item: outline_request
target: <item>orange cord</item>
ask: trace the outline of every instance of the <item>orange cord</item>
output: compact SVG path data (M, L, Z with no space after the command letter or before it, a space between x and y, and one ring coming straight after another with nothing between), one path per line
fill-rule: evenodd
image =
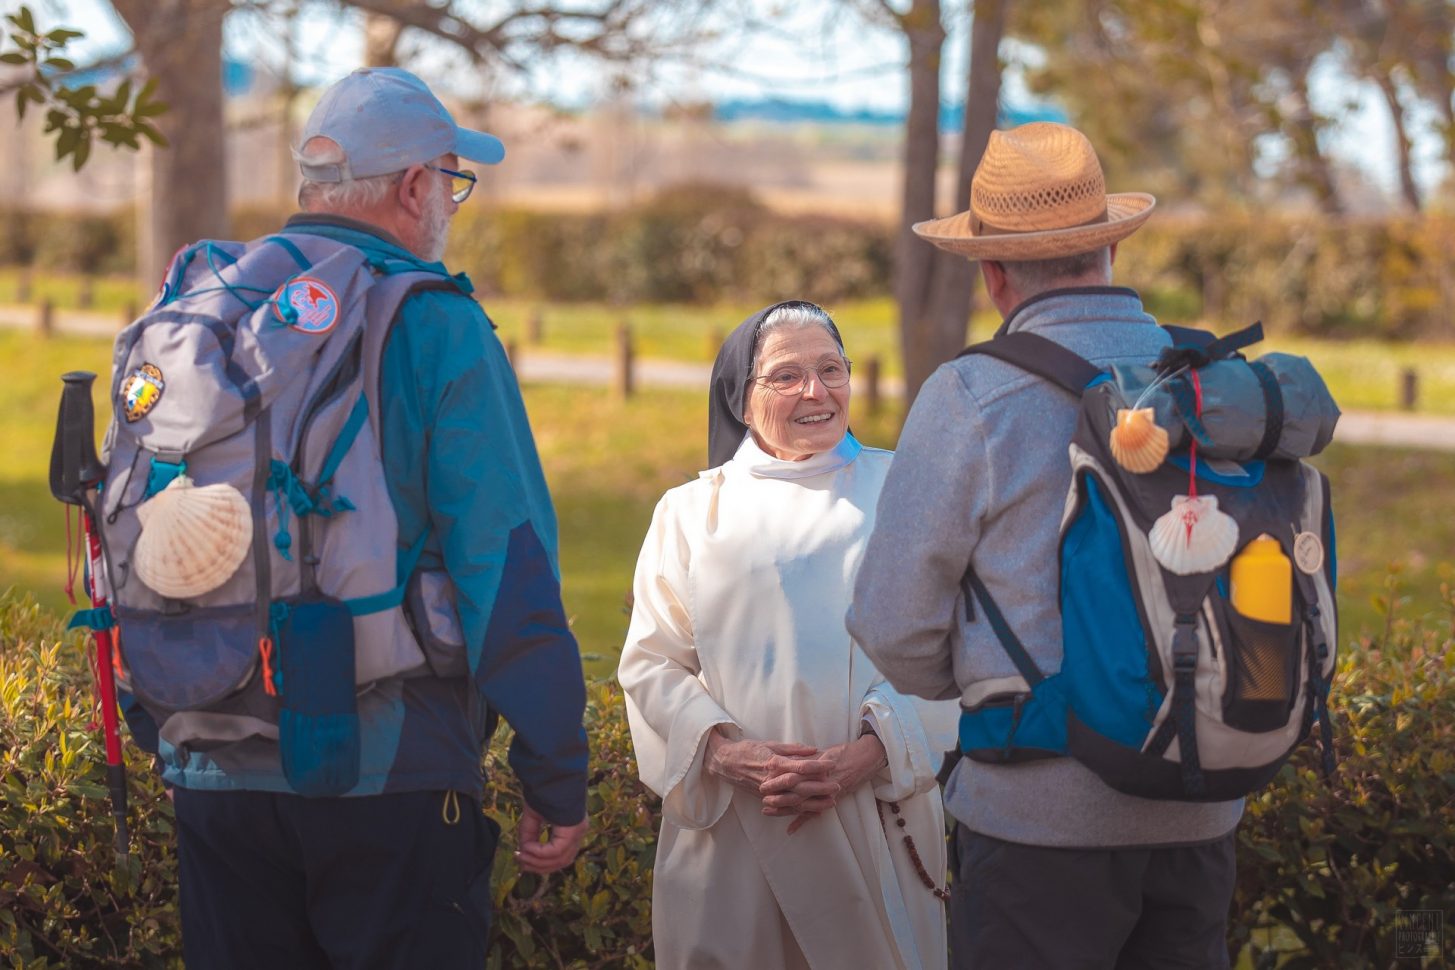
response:
M271 637L265 636L260 638L259 648L265 693L269 696L277 696L277 691L273 678L272 657L274 645Z

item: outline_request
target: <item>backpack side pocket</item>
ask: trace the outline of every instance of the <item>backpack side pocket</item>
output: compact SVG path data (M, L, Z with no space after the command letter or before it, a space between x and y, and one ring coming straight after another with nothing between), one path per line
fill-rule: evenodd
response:
M279 741L283 771L292 789L306 797L340 796L355 787L359 780L361 747L355 688L355 652L353 615L341 601L320 595L274 605L279 621L274 624L280 660L282 707L279 719Z

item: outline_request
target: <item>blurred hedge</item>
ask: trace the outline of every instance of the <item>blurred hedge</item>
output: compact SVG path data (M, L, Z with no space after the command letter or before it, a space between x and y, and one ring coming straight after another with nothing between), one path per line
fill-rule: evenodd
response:
M889 292L893 229L886 224L823 216L790 216L768 210L746 190L689 183L669 189L631 209L591 213L541 212L472 202L461 209L452 229L448 263L467 272L483 292L558 301L701 302L770 300L789 293L828 303ZM1336 337L1455 337L1455 218L1352 220L1232 217L1189 218L1156 218L1122 246L1117 278L1142 290L1152 311L1169 321L1241 322L1262 319L1274 331ZM0 210L0 265L32 263L40 268L94 273L127 272L135 261L131 215L96 216ZM251 239L276 229L288 213L249 208L234 213L234 236Z
M1239 834L1238 883L1228 944L1235 953L1248 949L1257 968L1371 968L1392 966L1398 910L1455 911L1455 597L1447 586L1442 592L1450 613L1421 625L1392 620L1383 641L1346 648L1335 687L1342 764L1331 785L1317 776L1313 748L1302 749L1271 788L1252 798ZM87 726L89 690L79 670L76 641L31 602L7 593L0 602L0 961L14 967L167 967L179 964L170 806L140 756L131 758L133 869L122 879L113 872L100 743ZM507 737L498 738L486 763L493 780L485 809L506 831L494 870L497 935L488 967L650 967L651 873L659 807L636 780L619 689L596 683L589 694L588 727L593 746L590 806L594 826L585 850L571 869L544 879L518 871L510 853L519 793L503 759Z

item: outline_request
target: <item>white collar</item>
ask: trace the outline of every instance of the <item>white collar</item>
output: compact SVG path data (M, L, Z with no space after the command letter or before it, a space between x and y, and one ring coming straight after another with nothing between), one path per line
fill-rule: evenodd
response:
M833 449L815 454L804 460L793 461L776 458L763 451L755 441L752 433L748 432L729 465L742 470L755 477L789 480L807 478L835 471L846 466L856 458L862 450L862 445L848 432Z

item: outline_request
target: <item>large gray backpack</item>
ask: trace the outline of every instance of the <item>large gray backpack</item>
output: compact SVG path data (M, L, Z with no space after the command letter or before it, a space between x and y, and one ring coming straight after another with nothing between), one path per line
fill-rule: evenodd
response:
M1046 672L1036 664L973 569L964 576L966 614L978 606L1018 674L971 686L962 699L961 750L973 760L1004 765L1069 754L1122 793L1157 799L1211 801L1241 798L1271 781L1296 747L1318 726L1325 772L1333 771L1333 731L1328 703L1337 645L1335 535L1327 478L1300 459L1328 445L1340 412L1308 362L1273 353L1250 363L1237 352L1263 335L1257 325L1218 340L1201 331L1167 327L1175 342L1156 363L1172 403L1160 417L1163 445L1145 465L1118 455L1113 428L1123 413L1137 410L1148 384L1142 368L1099 369L1060 345L1031 331L1003 335L963 352L991 356L1049 381L1080 401L1079 423L1069 446L1072 480L1061 528L1058 596L1063 635L1060 669ZM1255 616L1250 606L1263 597L1284 602L1284 616ZM1201 559L1191 558L1196 534Z
M106 436L100 525L124 664L123 684L158 723L163 742L183 751L255 737L278 740L283 771L291 788L304 795L338 795L354 787L360 774L356 691L380 679L427 670L429 661L400 606L425 536L400 536L381 462L379 366L391 323L403 299L418 288L457 286L451 278L409 262L372 259L357 248L320 236L292 232L244 243L204 241L177 253L153 306L116 339L111 388L114 416Z

